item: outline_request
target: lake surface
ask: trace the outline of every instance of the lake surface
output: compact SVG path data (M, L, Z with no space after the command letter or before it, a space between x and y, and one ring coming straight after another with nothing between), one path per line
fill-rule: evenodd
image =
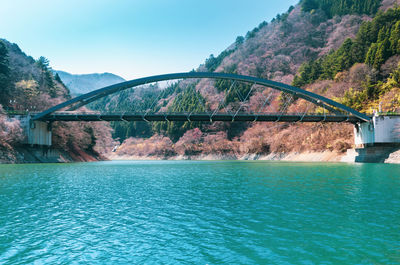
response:
M400 264L400 165L356 164L288 163L256 162L130 161L68 164L0 165L0 264L23 264L27 263L44 264L168 264Z

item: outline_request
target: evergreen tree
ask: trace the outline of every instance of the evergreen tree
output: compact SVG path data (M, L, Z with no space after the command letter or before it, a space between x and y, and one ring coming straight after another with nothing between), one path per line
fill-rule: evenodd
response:
M168 112L185 113L200 113L206 111L205 107L205 100L200 93L195 90L195 85L191 85L183 91L176 96L172 104L168 109ZM170 137L173 141L177 141L186 131L195 128L200 127L202 123L196 122L155 122L153 125L153 131L160 133L164 133Z
M315 0L303 0L302 4L301 2L302 7L302 11L304 12L308 12L315 9L319 8L318 2Z
M375 14L378 10L382 0L303 0L301 3L302 9L305 13L315 9L320 9L326 13L328 17L332 17L336 15L357 14L367 14L371 15Z
M377 43L373 43L369 49L365 60L365 63L369 65L374 65L375 63L375 59L377 52L378 48L378 44Z
M298 75L294 78L293 85L298 86L303 86L312 82L318 79L333 79L337 73L348 69L356 63L365 63L379 70L382 65L387 59L396 54L400 54L400 7L393 9L389 9L386 13L379 12L373 20L362 24L354 40L348 39L344 42L338 50L330 52L329 54L317 60L311 61L302 65L299 70ZM339 9L346 5L349 6L349 2L339 2ZM353 2L359 4L354 7L357 11L360 7L364 7L363 3ZM321 3L330 4L330 0L323 0Z
M45 57L41 56L37 61L36 63L41 70L41 76L40 83L39 83L42 89L46 90L53 98L57 95L55 87L55 85L49 64L49 60Z
M393 54L399 53L400 55L400 21L396 21L398 22L396 24L392 26L392 28L390 36L390 48Z
M37 64L42 71L47 71L49 68L49 60L43 56L42 56L37 60Z
M0 40L0 104L6 105L7 103L9 90L11 82L10 79L10 71L8 59L8 52L6 47L4 43Z
M245 40L243 36L238 36L236 39L235 44L237 47L244 43L244 39Z
M349 38L345 40L345 41L342 45L338 50L336 54L337 58L335 68L335 73L342 71L346 69L349 69L354 63L352 51L353 41Z

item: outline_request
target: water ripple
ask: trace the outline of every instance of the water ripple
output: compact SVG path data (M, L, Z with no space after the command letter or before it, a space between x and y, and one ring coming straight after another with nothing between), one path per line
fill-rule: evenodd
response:
M61 165L22 165L0 166L0 264L68 264L72 263L93 264L271 264L400 264L400 185L399 166L387 165L306 164L249 162L113 162Z

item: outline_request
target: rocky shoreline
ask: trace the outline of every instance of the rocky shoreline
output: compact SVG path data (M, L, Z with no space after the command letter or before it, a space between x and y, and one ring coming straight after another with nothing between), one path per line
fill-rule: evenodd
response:
M180 155L176 156L133 156L125 155L121 156L117 155L110 155L107 157L111 160L201 160L205 161L220 160L230 160L253 161L282 161L305 162L340 162L343 155L335 152L326 151L324 152L294 153L272 153L267 155L249 154L243 156L227 155L204 155L184 156Z
M194 160L205 161L228 160L251 161L275 161L298 162L343 162L352 163L361 161L356 161L357 153L354 149L349 149L346 153L342 153L333 151L313 152L307 152L273 153L265 155L253 154L247 154L242 156L238 156L230 154L219 154L195 155L187 156L183 155L165 156L142 156L118 155L114 153L106 155L101 155L80 150L69 151L57 149L51 149L45 150L42 148L24 146L16 148L11 152L0 152L0 164L46 163L61 163L84 162L104 161L111 160L119 161L124 160ZM400 148L385 155L386 158L373 162L400 164Z
M227 155L204 155L184 156L180 155L176 156L139 156L119 155L113 154L106 156L111 160L201 160L205 161L210 160L221 160L264 161L275 161L298 162L341 162L352 163L356 162L357 152L353 149L349 149L346 153L342 153L333 151L313 152L305 152L299 153L295 152L287 153L273 153L266 155L248 154L243 156ZM394 152L388 153L387 158L376 162L379 163L387 163L400 164L400 149Z
M0 150L0 164L13 164L36 163L60 163L83 162L87 162L102 161L109 159L105 156L100 155L94 152L89 152L78 149L70 150L65 150L50 148L52 149L47 149L39 147L23 146L14 147L12 150Z

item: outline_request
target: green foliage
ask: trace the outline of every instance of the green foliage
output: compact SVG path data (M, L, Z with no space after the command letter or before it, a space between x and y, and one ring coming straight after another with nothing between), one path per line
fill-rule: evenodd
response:
M256 27L252 30L247 32L245 38L246 40L255 37L257 32L258 32L263 28L268 25L268 22L264 21L262 22L257 26L259 27ZM278 16L280 16L279 14Z
M334 79L337 73L347 70L356 63L365 63L379 70L382 65L388 58L396 54L400 54L400 8L390 9L385 13L379 13L372 21L363 23L360 28L355 39L347 39L338 50L334 51L323 57L304 64L300 67L298 75L294 79L293 85L298 86L303 86L319 79Z
M236 39L235 43L236 47L237 47L243 44L245 39L243 36L238 36Z
M400 64L397 69L392 73L391 74L389 80L393 82L392 86L395 86L400 87Z
M49 93L51 97L56 97L57 95L57 89L56 89L53 77L50 66L49 65L49 60L42 56L35 62L41 71L41 77L39 81L39 84L42 89Z
M307 12L314 11L312 10L320 9L325 12L327 16L331 18L336 15L357 14L363 14L374 15L378 10L382 0L303 0L301 3L302 11Z
M385 83L380 84L379 91L381 95L382 95L391 90L394 88L400 88L400 63L399 65L396 70L395 70L391 73L389 77ZM399 100L400 99L400 95L398 95Z
M362 111L363 108L368 99L368 96L366 91L365 90L361 91L354 91L353 89L349 89L351 90L346 91L343 97L344 98L337 99L339 102L347 106L359 111Z
M299 74L295 76L293 83L294 86L301 87L319 78L319 77L322 73L321 65L321 61L319 58L318 60L312 61L308 63L303 63L299 69Z
M6 47L4 43L0 40L0 104L5 104L8 97L8 95L9 89L11 85L10 76L10 71L8 57L8 52Z
M392 28L389 40L390 42L390 48L392 53L400 54L400 21L397 21L396 24L393 25Z
M39 58L36 63L37 63L38 67L43 71L47 71L48 70L50 66L49 65L49 60L46 58L42 56L40 57Z
M136 88L133 90L124 90L116 94L108 96L91 103L89 106L91 109L103 111L118 112L122 113L126 112L147 113L153 113L159 111L161 107L165 107L168 101L166 99L172 95L181 93L182 90L178 83L174 83L161 90L157 85L153 85L143 88ZM122 141L130 137L141 138L149 138L156 132L160 132L159 128L154 127L152 123L140 122L128 122L118 121L116 122L111 122L111 126L114 130L113 134L113 138Z
M0 103L6 108L10 110L42 110L52 104L56 104L60 100L68 99L69 95L55 80L48 61L45 57L41 57L36 61L21 51L18 45L10 43L6 40L0 40ZM59 100L53 102L51 99L43 100L48 96L55 98L59 96Z
M61 84L66 87L62 80L61 79L58 73L56 73L56 75L54 77L55 80Z
M219 93L220 92L225 92L225 105L226 105L233 102L239 102L244 100L249 93L251 89L251 84L247 83L240 82L236 82L232 88L231 89L232 83L230 80L222 79L217 79L215 82L215 86ZM236 68L237 66L236 65L232 65L224 70L225 73L233 74L237 74ZM251 95L250 93L249 98Z
M200 93L196 91L194 83L177 95L174 100L171 106L168 107L168 112L191 113L200 113L206 111L205 106L205 100ZM160 133L164 133L169 136L171 140L176 141L188 130L200 127L202 123L196 122L156 122L153 126L153 131Z
M369 79L362 85L362 90L358 91L353 90L352 88L345 92L344 97L337 99L339 102L349 107L359 111L363 111L363 112L367 111L366 107L370 106L366 103L377 99L385 92L381 89L383 84L380 82L376 83Z
M283 112L287 112L286 111L290 105L294 103L298 98L297 97L287 93L281 92L278 98L279 106L279 111Z
M206 59L205 66L206 67L208 71L213 72L216 70L223 60L226 57L233 53L235 51L232 49L230 50L224 50L221 54L216 57L215 58L213 54L212 53L208 59Z
M367 54L365 61L366 64L370 65L376 69L380 69L381 65L392 55L390 49L390 43L388 39L385 39L381 42L372 44Z
M245 37L246 39L250 39L255 37L257 32L260 30L256 27L257 28L255 28L252 30L247 32Z
M154 112L159 110L160 106L158 106L156 101L167 97L179 90L178 84L174 84L160 91L157 85L153 85L145 88L132 90L124 90L114 95L111 95L98 100L90 104L89 108L96 110L125 113L123 112L139 112L143 113L150 112ZM143 122L126 122L120 121L118 122L112 122L110 126L114 129L113 136L114 138L118 138L122 141L130 137L142 137L147 138L153 135L151 124Z
M301 4L302 11L305 12L309 12L313 10L318 9L320 7L317 0L303 0Z

